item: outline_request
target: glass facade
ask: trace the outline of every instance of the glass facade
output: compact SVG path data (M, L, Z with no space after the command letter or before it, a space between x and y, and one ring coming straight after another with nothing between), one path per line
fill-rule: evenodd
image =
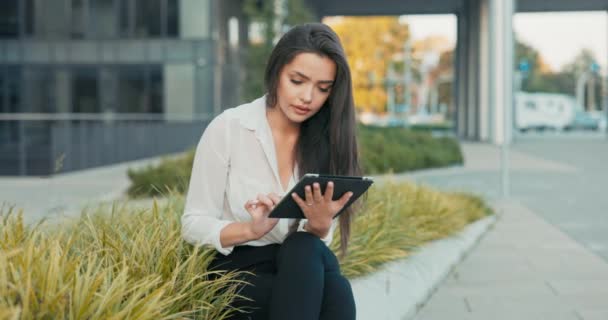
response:
M7 116L0 120L0 174L46 174L52 171L53 159L65 152L67 171L181 150L197 142L205 119L225 108L238 105L238 69L233 58L241 39L238 31L243 25L233 18L229 24L227 19L242 9L238 1L213 0L0 0L0 113ZM86 149L91 145L105 148L102 154L112 156L102 159L87 156L98 151ZM161 135L174 138L145 140L137 137L143 132L151 132L147 136ZM132 145L142 146L137 151Z
M25 0L1 0L0 5L0 38L19 38L23 37L32 38L59 39L106 39L129 38L174 38L179 36L179 0L59 0L47 1Z

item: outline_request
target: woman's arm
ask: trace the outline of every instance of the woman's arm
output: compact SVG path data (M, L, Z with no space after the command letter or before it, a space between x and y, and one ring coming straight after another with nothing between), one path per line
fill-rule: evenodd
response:
M193 163L189 186L185 202L184 213L181 219L182 225L182 236L184 240L194 245L211 244L216 250L225 255L229 254L233 249L232 245L238 242L234 240L247 240L247 236L242 234L240 239L230 236L233 232L228 233L230 241L222 241L221 234L223 229L235 222L221 219L223 208L224 195L229 167L229 147L228 136L230 128L228 119L224 112L211 121L204 132L197 146ZM234 231L234 227L230 227L229 231ZM243 227L237 227L236 232Z
M232 246L246 242L259 239L272 230L280 220L268 217L271 211L274 207L280 201L280 197L275 192L267 195L259 194L255 200L248 201L244 206L246 210L252 217L251 221L247 222L235 222L225 227L221 232L220 238L223 246Z
M220 236L220 240L222 247L232 247L240 244L258 239L253 232L251 228L251 224L248 222L233 222L222 228Z

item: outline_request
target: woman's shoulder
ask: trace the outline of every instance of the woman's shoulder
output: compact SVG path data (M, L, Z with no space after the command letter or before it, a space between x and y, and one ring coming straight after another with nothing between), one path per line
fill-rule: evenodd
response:
M261 108L265 108L265 96L263 96L250 102L226 109L214 118L209 125L210 127L225 126L230 126L238 124L243 126L249 128L257 118L261 112Z

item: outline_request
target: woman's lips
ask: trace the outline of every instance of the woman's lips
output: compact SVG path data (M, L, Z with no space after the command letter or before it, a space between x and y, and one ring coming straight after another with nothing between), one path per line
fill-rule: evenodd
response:
M310 109L298 106L292 105L292 106L297 114L302 115L304 115L310 112Z

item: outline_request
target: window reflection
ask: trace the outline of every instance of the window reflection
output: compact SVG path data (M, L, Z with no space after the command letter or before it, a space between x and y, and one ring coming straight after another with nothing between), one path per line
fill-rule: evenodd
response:
M0 113L14 113L18 110L20 102L20 86L21 68L17 66L0 65ZM14 121L0 121L0 145L3 145L8 142L15 141L18 133L17 123Z
M179 12L179 0L167 0L167 7L166 14L167 18L166 37L178 37L179 29L179 18L178 20Z
M73 0L51 1L25 0L0 0L0 38L17 38L22 34L28 37L38 37L54 39L76 39L97 38L108 39L120 37L131 38L144 38L177 37L179 32L179 0ZM23 24L19 19L24 19Z
M93 30L91 32L97 38L107 39L108 38L114 38L118 36L118 8L116 0L89 0L92 14L90 17L95 21L91 23Z
M72 111L78 113L95 113L100 112L99 102L98 85L97 69L93 67L77 67L72 70Z
M23 112L46 113L55 112L54 85L53 87L54 82L52 76L51 71L49 67L41 67L25 66L23 71L24 91L24 103L26 104L23 109Z
M118 108L118 112L131 113L158 113L163 111L162 103L163 91L162 71L159 66L137 66L133 67L124 67L119 69L118 85L119 91Z
M0 3L0 38L14 38L18 37L19 33L19 13L18 6L19 8L18 0L2 0Z

